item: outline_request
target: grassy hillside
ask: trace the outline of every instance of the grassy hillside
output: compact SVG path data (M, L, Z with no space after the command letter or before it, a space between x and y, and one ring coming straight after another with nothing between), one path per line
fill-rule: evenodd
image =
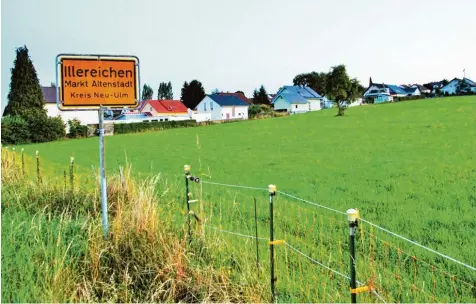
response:
M476 97L457 97L353 108L348 110L345 117L337 118L333 110L281 118L188 129L181 129L159 132L115 136L106 138L106 156L108 170L115 170L128 159L135 171L147 175L161 173L169 177L181 176L183 164L191 164L196 173L199 168L213 180L228 183L265 187L270 183L276 183L281 190L322 202L329 206L345 211L348 207L359 207L363 216L379 222L378 214L373 212L374 206L379 206L379 214L396 211L406 213L404 224L396 220L389 224L395 229L418 233L413 225L421 225L417 214L423 214L424 218L433 219L445 218L449 227L471 219L469 212L475 200L476 174L475 148L476 142ZM54 164L65 164L73 155L78 166L90 173L91 166L98 167L98 147L97 138L25 146L26 153L33 155L35 150L39 150L43 159ZM476 262L472 254L460 257ZM441 204L447 207L429 209L435 204Z
M319 112L274 119L138 134L120 135L106 138L106 159L109 172L114 172L128 161L140 178L160 173L166 183L175 187L163 197L178 202L183 201L183 164L191 164L193 173L199 174L202 180L266 188L269 183L277 184L279 190L343 211L354 207L359 208L362 217L472 265L476 265L473 211L476 201L476 97L456 97L357 107L346 110L346 117L334 117L336 110L324 110ZM372 277L386 294L387 300L404 301L455 301L476 299L473 287L452 290L452 279L441 275L434 279L427 268L416 271L417 262L410 257L417 257L461 277L466 281L474 282L474 275L421 250L362 225L360 229L359 266L362 281ZM346 224L344 216L303 204L278 194L276 209L276 237L285 239L319 260L342 272L347 272ZM204 184L192 186L193 195L199 198L199 204L193 206L202 220L227 230L254 235L252 197L258 198L259 234L266 238L269 224L266 193ZM282 298L291 301L347 301L347 284L345 280L339 283L327 273L318 272L301 261L291 259L288 250L279 249L281 270L278 280ZM97 137L36 145L24 146L26 153L32 156L38 149L49 174L62 177L70 156L74 156L83 187L95 185L91 170L98 167L98 150ZM254 263L253 243L229 238L225 246L236 247L236 253ZM261 259L265 268L267 245L260 244ZM172 217L177 224L183 215L177 214ZM330 283L314 287L316 280ZM404 277L395 284L391 277Z

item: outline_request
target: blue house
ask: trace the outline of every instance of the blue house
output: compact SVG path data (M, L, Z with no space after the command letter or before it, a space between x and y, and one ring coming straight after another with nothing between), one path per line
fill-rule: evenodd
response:
M286 111L291 114L301 113L305 113L310 111L314 111L321 110L321 102L323 101L323 97L309 87L305 86L283 86L274 97L271 102L273 106L275 111Z

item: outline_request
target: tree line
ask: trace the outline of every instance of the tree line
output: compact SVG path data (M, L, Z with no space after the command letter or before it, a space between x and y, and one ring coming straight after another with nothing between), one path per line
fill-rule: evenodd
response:
M44 100L37 73L29 55L28 49L25 45L16 49L16 55L11 73L11 80L8 101L3 114L2 123L2 143L18 143L41 142L56 140L66 136L66 126L61 117L48 117L44 104ZM357 80L348 76L344 64L332 68L328 73L314 72L299 74L294 77L293 84L309 86L323 96L326 96L338 106L338 115L342 116L348 102L353 101L363 92L363 88ZM185 81L182 87L180 99L187 108L194 109L205 96L205 91L201 82L195 79L189 82ZM265 88L262 84L259 89L254 89L252 103L260 105L271 105L271 100ZM157 99L173 99L172 85L170 81L160 83L157 92ZM149 100L153 98L154 93L151 86L144 83L142 93L142 100ZM68 122L73 133L83 134L88 130L77 127L78 121ZM243 93L241 90L234 93ZM216 88L214 93L219 93Z

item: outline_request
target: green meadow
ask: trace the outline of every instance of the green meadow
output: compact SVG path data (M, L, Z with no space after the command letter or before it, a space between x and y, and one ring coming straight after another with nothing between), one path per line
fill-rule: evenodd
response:
M134 179L141 180L160 174L161 184L157 195L173 204L178 210L168 218L178 227L185 223L183 165L191 164L192 174L200 177L204 183L190 185L192 196L199 201L191 206L204 225L193 224L195 228L210 239L222 238L227 258L216 264L241 268L229 256L241 256L251 265L257 262L254 240L219 232L216 228L248 235L255 235L253 198L257 200L259 237L269 238L269 213L267 191L227 187L206 183L211 182L265 188L274 183L279 191L344 212L350 208L358 208L363 218L472 266L476 266L476 247L474 211L476 206L476 96L427 99L389 104L362 106L348 109L343 117L335 117L336 109L278 118L155 132L118 135L106 137L106 166L108 175L117 174L119 167L130 166ZM370 281L386 300L409 302L475 302L476 296L474 272L362 223L357 236L358 279L364 282ZM348 274L347 216L277 193L274 219L276 239L282 239L314 259L344 274ZM276 246L278 274L277 288L280 301L315 301L336 302L349 301L348 282L310 262L286 246ZM96 176L99 163L98 137L16 147L25 149L27 169L31 178L35 178L35 151L39 150L42 178L60 186L65 183L64 174L68 174L70 156L75 160L76 188L97 189ZM264 241L259 243L260 277L266 284L269 280L268 246ZM373 296L364 294L361 301L380 301Z

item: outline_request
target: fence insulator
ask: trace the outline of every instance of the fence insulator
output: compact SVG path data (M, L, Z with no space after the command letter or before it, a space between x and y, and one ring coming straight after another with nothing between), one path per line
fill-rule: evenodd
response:
M363 286L361 287L360 287L353 289L351 287L350 292L353 294L358 294L363 292L370 291L370 287L368 286Z

